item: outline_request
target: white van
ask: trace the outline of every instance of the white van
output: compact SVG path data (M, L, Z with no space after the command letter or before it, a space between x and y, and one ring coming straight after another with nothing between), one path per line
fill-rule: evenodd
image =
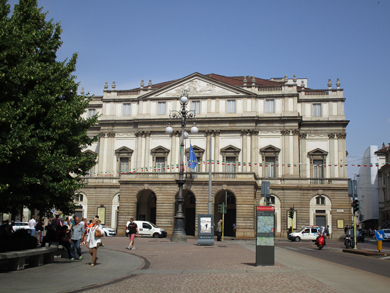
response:
M294 232L289 234L288 239L292 241L296 241L298 242L302 240L310 240L314 241L316 240L318 231L317 230L321 227L317 226L305 226L302 230L298 232Z
M154 224L148 221L134 221L137 225L139 233L140 236L149 237L159 238L163 238L167 237L167 233L164 229L160 228L159 228Z

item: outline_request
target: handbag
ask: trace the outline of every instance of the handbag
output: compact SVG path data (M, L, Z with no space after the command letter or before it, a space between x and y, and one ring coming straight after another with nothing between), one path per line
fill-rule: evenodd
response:
M96 227L95 233L95 237L103 237L103 236L97 228Z

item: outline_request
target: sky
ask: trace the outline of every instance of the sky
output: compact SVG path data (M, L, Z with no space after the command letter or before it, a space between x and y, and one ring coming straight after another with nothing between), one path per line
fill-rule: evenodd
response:
M291 79L295 73L298 78L308 78L308 87L316 89L327 89L328 78L332 80L334 89L338 77L344 90L346 119L351 121L347 127L348 177L353 177L359 170L351 164L360 164L364 151L371 145L390 144L389 82L390 58L390 0L301 1L275 0L220 1L214 0L181 1L157 0L152 1L54 0L38 0L38 6L48 13L46 18L61 23L63 44L57 55L58 60L62 61L78 52L76 76L81 87L91 94L102 95L105 81L110 85L114 80L118 89L129 89L138 87L142 79L147 83L150 79L155 83L181 78L196 72L203 74L214 73L229 76L253 75L266 79L288 75ZM12 6L19 1L8 1Z

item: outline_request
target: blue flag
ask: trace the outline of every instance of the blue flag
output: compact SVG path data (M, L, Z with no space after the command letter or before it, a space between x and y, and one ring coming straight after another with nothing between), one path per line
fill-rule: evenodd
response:
M188 167L192 168L190 169L195 169L195 168L197 165L198 164L196 156L193 149L192 145L190 143L190 150L188 163Z

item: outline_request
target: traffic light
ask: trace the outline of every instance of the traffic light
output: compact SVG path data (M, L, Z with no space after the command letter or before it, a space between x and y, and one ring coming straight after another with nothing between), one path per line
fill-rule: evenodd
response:
M218 212L222 214L226 214L227 212L227 205L226 207L224 203L221 204L219 204L218 207Z
M293 219L294 217L294 210L295 209L291 208L288 213L289 214L289 218Z
M355 213L359 211L359 202L358 200L354 200L352 204L354 214Z

